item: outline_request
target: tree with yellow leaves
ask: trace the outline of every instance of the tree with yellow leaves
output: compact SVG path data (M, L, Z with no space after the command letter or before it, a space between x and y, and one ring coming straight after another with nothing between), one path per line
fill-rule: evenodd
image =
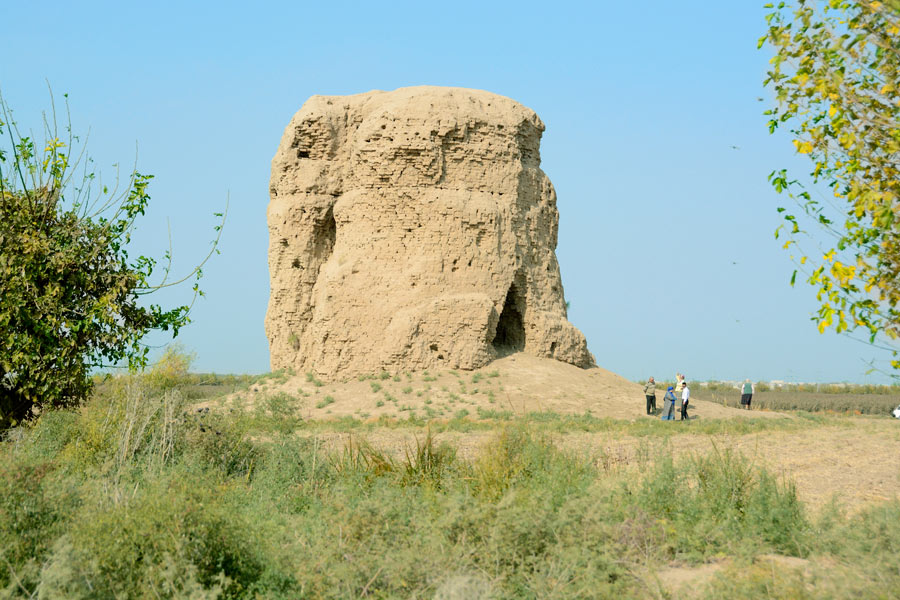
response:
M830 328L838 332L864 331L869 342L893 352L892 368L900 370L897 341L900 336L900 95L900 0L798 0L795 6L766 4L768 31L759 41L759 48L768 43L775 52L764 84L775 91L776 106L767 112L770 133L783 126L790 129L797 152L808 156L814 166L806 185L789 176L786 169L773 171L768 178L777 191L793 198L801 210L795 213L779 207L786 222L775 231L776 238L786 233L785 249L790 249L798 265L791 278L792 286L799 271L807 276L807 282L816 289L819 306L814 318L821 333ZM804 227L813 222L828 235L814 235Z

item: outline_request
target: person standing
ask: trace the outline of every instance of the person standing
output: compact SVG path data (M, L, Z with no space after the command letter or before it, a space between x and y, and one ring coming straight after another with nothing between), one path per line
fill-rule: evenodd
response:
M682 398L681 415L681 420L689 420L688 413L688 408L690 396L690 392L689 387L686 381L683 381L683 388L681 398Z
M673 392L673 386L668 386L664 399L664 403L661 418L661 420L674 420L674 414L676 397Z
M680 373L676 373L675 390L674 390L676 395L681 394L685 383L685 376Z
M755 386L747 378L741 387L741 398L740 402L742 407L746 407L747 410L750 410L752 396L755 390Z
M651 415L656 409L656 386L654 378L651 376L644 387L644 391L646 400L646 409L647 415Z

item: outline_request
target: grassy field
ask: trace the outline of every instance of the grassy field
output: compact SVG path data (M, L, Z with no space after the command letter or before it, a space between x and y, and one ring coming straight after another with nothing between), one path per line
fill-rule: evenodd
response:
M813 384L785 384L774 387L767 383L757 381L752 401L752 408L775 411L795 411L887 415L900 404L900 385ZM691 390L696 396L729 407L740 408L740 392L733 384L712 381L696 384Z
M34 424L7 432L0 451L0 597L83 598L605 598L739 597L744 598L892 597L900 587L900 501L871 503L850 514L837 504L813 512L800 500L795 485L728 447L709 452L635 453L633 460L614 464L592 451L559 444L561 434L599 433L612 444L624 436L663 443L672 436L816 435L821 431L852 426L845 416L811 415L805 418L706 422L678 428L653 420L637 422L549 414L473 416L426 423L409 419L303 421L287 398L277 396L249 411L197 409L190 398L204 395L197 380L123 377L106 382L80 411L44 413ZM474 454L463 456L451 445L435 442L437 431L483 433L485 441ZM414 441L391 453L366 440L369 434L406 428L417 432ZM320 434L347 431L347 444L327 445ZM217 382L217 393L248 381Z
M833 412L846 413L887 415L900 404L900 391L893 393L858 393L848 392L836 393L788 390L771 390L755 393L752 399L752 407L756 409L783 411ZM740 397L736 392L728 393L718 391L711 391L703 395L705 398L731 407L740 407Z

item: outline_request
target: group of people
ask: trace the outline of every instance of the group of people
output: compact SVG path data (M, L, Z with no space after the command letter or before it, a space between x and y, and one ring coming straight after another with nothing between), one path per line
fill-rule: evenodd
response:
M690 389L684 375L680 373L676 373L676 386L668 386L665 394L661 417L661 420L675 420L674 414L679 395L681 400L679 410L681 415L680 420L689 420L688 411L690 396ZM650 377L644 388L646 399L646 410L648 415L652 415L656 410L656 383L654 378Z
M661 420L675 420L674 414L679 395L681 400L680 410L681 416L680 420L688 420L688 409L690 397L690 389L683 374L677 372L675 386L668 386L664 399ZM656 410L656 380L651 376L644 388L646 399L646 407L647 415L653 415ZM741 407L749 410L755 388L748 378L740 387L741 391ZM896 416L900 419L900 413ZM900 406L897 411L900 412Z

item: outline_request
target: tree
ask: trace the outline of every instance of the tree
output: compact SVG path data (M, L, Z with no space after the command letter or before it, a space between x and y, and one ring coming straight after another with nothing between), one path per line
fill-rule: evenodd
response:
M820 332L832 328L838 332L864 331L869 342L893 352L892 367L900 370L896 341L900 335L900 93L900 0L798 0L796 6L766 4L768 31L759 41L760 48L767 42L775 51L765 83L775 91L776 106L768 111L770 132L787 125L798 153L809 157L813 167L806 185L789 176L786 169L773 171L768 178L777 191L787 193L801 209L795 214L779 207L786 222L775 233L788 235L784 247L791 250L798 266L791 279L792 286L799 270L817 291L818 310L814 317ZM810 222L816 224L817 237L805 228Z
M89 169L90 161L68 123L62 140L55 121L55 110L43 123L46 140L39 147L32 138L22 135L5 100L0 95L0 134L6 142L0 145L0 430L32 416L37 408L70 406L85 398L91 388L90 370L99 365L126 362L132 370L147 365L148 349L140 340L150 330L170 331L173 337L190 321L190 304L167 309L155 304L144 305L140 298L159 289L193 279L194 298L203 294L198 286L202 266L217 249L224 213L209 255L186 277L174 282L168 281L172 250L168 250L161 283L150 283L157 261L142 255L130 261L128 247L137 217L143 215L149 201L148 186L152 176L132 171L122 192L103 186Z

